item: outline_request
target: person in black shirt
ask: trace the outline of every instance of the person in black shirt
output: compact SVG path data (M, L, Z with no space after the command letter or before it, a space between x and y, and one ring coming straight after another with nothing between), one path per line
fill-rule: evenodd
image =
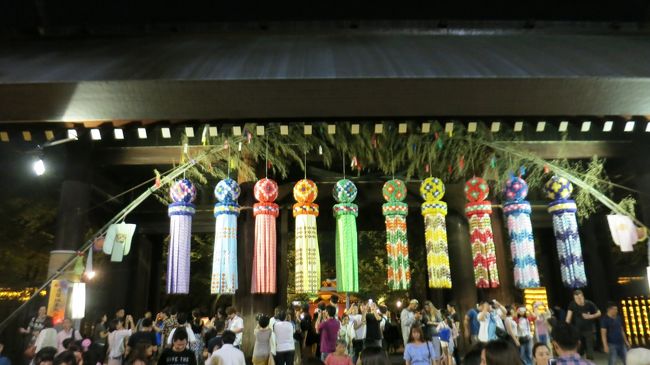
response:
M144 318L141 322L140 326L141 330L131 335L128 340L127 344L126 355L128 356L132 349L134 349L138 343L144 342L148 343L151 347L151 351L155 353L157 350L157 341L155 332L153 330L153 322L151 318Z
M380 322L382 318L379 310L374 302L370 302L368 306L364 306L362 310L362 323L366 325L366 336L364 342L364 348L373 347L382 347L382 334L380 326Z
M580 332L582 353L586 350L586 357L590 360L594 360L594 348L595 322L601 315L600 311L592 301L585 300L583 292L580 290L575 290L573 294L574 300L569 305L566 318L566 323L571 324Z
M179 327L174 332L172 339L172 347L164 350L159 359L157 365L197 365L196 356L192 350L187 349L188 339L187 330L183 327Z

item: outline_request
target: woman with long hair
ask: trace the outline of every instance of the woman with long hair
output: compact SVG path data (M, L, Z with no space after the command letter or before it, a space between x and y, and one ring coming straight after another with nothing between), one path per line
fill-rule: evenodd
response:
M404 359L407 365L439 365L439 360L440 352L437 352L431 341L427 340L420 326L413 325L410 330L407 344L404 351Z
M494 340L496 341L491 341L486 344L481 356L481 365L520 365L522 364L519 353L513 344L508 341L500 340Z

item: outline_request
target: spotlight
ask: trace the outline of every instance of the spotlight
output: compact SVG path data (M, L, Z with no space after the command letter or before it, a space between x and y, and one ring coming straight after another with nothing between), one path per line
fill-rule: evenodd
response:
M40 176L44 174L46 169L45 166L44 162L41 157L39 157L33 162L33 166L32 166L34 171L37 176Z

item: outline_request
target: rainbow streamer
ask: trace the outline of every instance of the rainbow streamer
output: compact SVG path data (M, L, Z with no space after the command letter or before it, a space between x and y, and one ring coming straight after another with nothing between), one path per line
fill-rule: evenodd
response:
M405 184L402 180L393 179L385 183L383 187L383 197L388 202L382 205L382 212L385 217L385 221L387 233L387 244L386 244L388 259L387 267L388 279L388 286L390 290L405 290L409 288L411 278L409 265L407 232L406 217L408 214L408 205L402 201L406 198L407 191Z
M535 250L531 220L531 207L528 201L524 200L528 192L528 184L521 178L513 176L507 180L505 193L506 201L503 208L507 221L507 226L511 242L511 251L514 264L514 275L515 285L521 289L540 287L540 282L537 264L535 258Z
M255 224L255 240L251 292L254 293L271 294L276 292L276 219L279 214L279 206L274 203L278 195L278 186L276 182L269 179L265 178L258 181L254 187L254 193L255 197L260 203L254 204L254 209L253 213L256 219Z
M470 237L470 241L472 249L475 279L475 283L478 288L496 288L500 285L492 230L490 215L492 211L491 206L491 202L485 200L489 193L489 188L487 182L483 179L479 177L474 177L466 183L465 190L466 197L469 201L466 205L466 214L469 221Z
M237 256L237 219L240 209L237 200L240 194L240 187L234 179L227 178L219 182L216 187L214 193L219 202L214 205L214 215L216 219L215 230L215 238L211 284L211 294L234 294L238 287Z
M298 202L293 205L293 215L295 218L295 250L296 254L295 271L295 283L296 293L317 294L321 287L320 277L321 273L318 241L316 219L319 213L319 208L318 204L313 203L318 195L318 190L316 185L312 180L304 179L297 182L293 189L294 199Z
M575 201L571 200L570 196L573 190L572 184L565 178L554 176L547 183L545 187L547 193L547 197L552 200L549 204L548 210L553 216L553 224L561 270L561 275L564 285L570 288L579 288L587 286L587 282L577 222L575 213L577 209Z
M420 193L425 202L422 204L421 211L424 218L425 232L425 238L427 258L428 284L430 288L452 288L448 247L445 217L447 213L447 204L440 200L443 198L445 191L444 183L439 178L429 177L423 181L420 187Z
M333 213L336 219L336 261L337 283L337 291L342 292L358 292L358 261L357 244L358 238L357 234L356 219L358 215L358 206L351 202L356 198L357 192L357 188L350 180L342 179L337 182L333 189L333 193L334 199L339 203L334 205L333 209Z
M167 279L167 294L189 294L190 268L191 234L192 217L195 213L195 207L192 203L196 197L196 188L189 180L184 179L176 182L170 189L170 196L173 202L168 206L168 214L170 218L170 239L168 256Z

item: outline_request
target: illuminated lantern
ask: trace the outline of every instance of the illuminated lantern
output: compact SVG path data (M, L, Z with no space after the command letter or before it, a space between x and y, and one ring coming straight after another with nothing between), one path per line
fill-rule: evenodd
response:
M439 178L429 177L424 180L420 187L420 193L424 201L421 207L421 212L424 218L425 232L425 238L427 257L428 285L431 288L451 288L452 286L450 271L450 262L448 252L448 247L445 218L448 210L445 202L441 201L445 193L445 187L443 182Z
M386 246L387 250L388 260L387 270L388 276L388 287L392 290L405 290L409 288L410 284L410 273L408 251L406 216L408 215L408 204L403 202L407 194L407 190L405 184L402 180L393 179L385 183L383 187L383 198L388 202L382 205L382 211L385 218L387 242Z
M535 250L531 220L531 207L529 202L525 200L528 192L528 185L524 180L518 177L512 176L506 182L504 211L507 221L507 226L511 242L511 251L514 264L514 276L515 284L519 289L534 288L540 287L540 283L537 265L535 258Z
M561 177L553 176L546 184L545 189L547 193L547 197L552 200L549 204L548 211L553 215L553 224L561 270L561 275L564 285L570 288L579 288L587 286L587 280L585 272L581 246L576 217L577 208L574 200L570 199L573 187L568 179Z
M475 279L475 283L478 288L495 288L500 286L498 271L496 263L495 247L493 237L490 214L492 212L491 207L491 202L485 200L489 193L489 188L487 182L483 179L479 177L474 177L465 184L465 192L468 202L466 205L466 215L469 221L470 237L470 241L472 249Z
M251 293L267 294L276 292L276 219L279 214L279 206L273 202L277 199L278 193L278 186L276 182L267 178L258 181L254 187L254 196L260 202L255 204L253 213L255 217L255 239Z
M293 215L295 219L295 250L296 254L295 261L295 287L296 293L315 294L321 289L320 280L321 272L316 220L319 213L319 205L314 203L318 194L318 190L316 185L312 180L304 179L297 182L293 190L294 199L298 202L293 205Z
M218 201L214 207L214 215L216 219L215 230L215 240L213 258L213 265L211 283L211 294L234 294L238 287L237 256L237 220L240 210L237 200L240 194L240 188L235 180L229 178L219 181L216 187L214 193Z
M196 188L188 179L182 179L173 184L170 190L170 196L173 202L169 205L168 212L171 221L170 228L170 239L168 256L167 279L167 294L189 294L191 237L192 217L195 213L195 207L192 203L196 197Z
M358 262L357 243L358 239L357 235L356 218L358 215L358 206L352 203L356 197L357 193L357 189L353 182L346 179L338 180L333 189L333 197L339 203L334 205L333 209L333 213L336 219L336 261L337 283L337 291L342 292L358 292Z

